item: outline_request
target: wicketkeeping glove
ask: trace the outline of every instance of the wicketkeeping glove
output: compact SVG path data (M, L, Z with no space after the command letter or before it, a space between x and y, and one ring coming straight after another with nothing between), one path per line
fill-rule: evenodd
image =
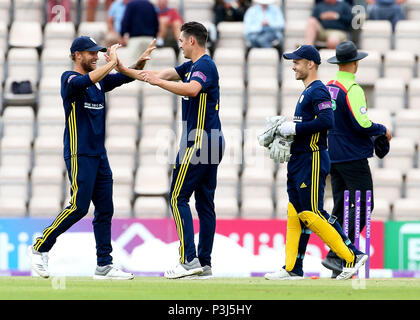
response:
M295 123L291 121L287 121L285 122L284 122L279 126L277 130L280 135L285 137L295 135L296 133L296 123Z
M268 117L266 120L267 130L262 134L258 136L258 140L260 145L264 147L268 147L273 141L276 134L277 128L287 119L283 116L275 116L273 117Z
M291 145L293 141L293 136L285 137L279 136L281 137L277 136L273 139L275 140L270 144L269 149L270 158L274 160L275 162L280 163L288 162L289 161L291 156L290 151Z

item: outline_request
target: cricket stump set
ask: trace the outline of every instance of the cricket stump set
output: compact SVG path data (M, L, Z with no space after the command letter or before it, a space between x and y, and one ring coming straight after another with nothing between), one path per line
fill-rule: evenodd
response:
M365 252L369 258L365 265L365 278L369 278L370 264L370 250L371 228L371 217L372 195L372 191L367 189L366 194L366 223ZM356 189L355 194L355 231L354 244L357 249L360 249L360 223L361 215L360 217L361 209L361 191ZM343 230L347 237L348 236L349 228L349 221L350 199L350 191L345 189L344 194L344 203L343 226Z

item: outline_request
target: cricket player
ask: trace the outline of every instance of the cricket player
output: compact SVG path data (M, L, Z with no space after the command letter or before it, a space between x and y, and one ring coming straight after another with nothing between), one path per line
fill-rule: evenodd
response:
M207 30L202 24L195 22L186 22L181 28L179 43L185 57L191 60L179 66L161 71L141 71L142 80L178 95L182 96L182 112L183 130L179 151L173 171L172 180L169 197L170 204L180 242L179 251L179 264L172 269L165 272L164 277L171 279L200 276L204 277L212 277L211 256L216 224L214 197L216 186L218 165L222 159L224 147L224 140L219 117L219 78L216 66L212 59L206 53ZM193 221L188 201L194 191L196 207L200 223L198 250L195 249Z
M367 56L367 52L358 52L357 48L353 42L346 41L339 44L336 48L336 56L329 58L327 63L337 64L339 70L334 77L327 85L332 99L335 122L335 126L328 133L328 149L331 161L331 181L334 205L331 217L336 217L339 223L343 225L344 190L350 190L349 235L350 240L354 241L354 226L355 202L354 195L356 190L361 190L360 213L360 231L364 228L366 220L366 190L373 190L373 182L368 160L373 154L375 141L381 136L386 136L385 142L391 140L393 134L383 124L374 123L369 119L366 99L362 87L355 82L355 75L358 69L359 61ZM331 250L322 262L323 266L333 271L332 278L336 277L342 270L342 260ZM372 194L372 211L374 202Z
M318 78L317 70L321 62L319 53L313 46L303 45L293 52L284 54L284 59L293 59L293 69L295 73L296 80L302 80L305 89L300 96L295 111L293 121L281 121L276 130L281 137L294 137L290 150L291 155L287 168L287 189L289 200L287 213L286 256L285 266L280 271L265 274L265 278L271 280L294 280L303 279L303 260L311 232L315 232L339 257L345 261L345 266L337 279L348 279L367 261L368 256L356 249L344 234L339 224L335 221L331 220L329 215L323 208L325 181L330 169L330 160L327 149L327 131L333 127L334 121L331 98L327 88Z
M71 58L74 62L74 70L63 72L61 79L61 94L63 101L65 116L64 147L64 157L71 186L71 196L70 203L43 232L28 249L34 271L44 278L49 278L48 263L48 253L55 243L58 237L87 214L91 201L95 207L93 223L93 229L96 242L97 264L93 279L133 279L133 274L122 271L112 264L111 227L111 222L114 210L112 196L113 179L105 147L105 116L106 108L105 93L117 87L134 80L136 73L135 69L143 69L145 63L154 47L154 41L143 54L131 70L120 65L116 52L120 45L115 43L110 49L106 64L97 69L98 51L107 52L106 48L99 46L92 37L82 36L75 39L70 48ZM118 72L110 74L115 67Z

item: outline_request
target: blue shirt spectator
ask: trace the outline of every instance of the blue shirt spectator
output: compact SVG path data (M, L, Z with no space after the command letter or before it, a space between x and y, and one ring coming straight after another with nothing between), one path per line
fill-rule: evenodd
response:
M121 29L121 23L125 13L126 5L131 1L129 0L118 0L114 2L113 2L110 7L108 13L108 21L112 23L113 27L113 28L116 32L120 33Z
M246 43L248 47L280 47L283 41L283 36L282 32L285 25L285 22L283 14L280 8L274 4L274 0L256 0L254 5L253 5L245 12L244 21L244 30Z
M368 8L368 18L371 20L387 20L391 22L392 27L393 31L398 21L405 19L405 13L401 5L407 1L405 0L367 0Z

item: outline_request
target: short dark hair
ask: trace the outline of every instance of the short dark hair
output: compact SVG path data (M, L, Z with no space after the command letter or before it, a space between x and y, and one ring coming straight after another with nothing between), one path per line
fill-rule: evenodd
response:
M192 36L196 39L199 46L204 47L206 46L206 44L208 36L208 32L204 25L200 23L192 21L193 22L188 22L183 24L181 28L181 33L183 31L186 36Z

